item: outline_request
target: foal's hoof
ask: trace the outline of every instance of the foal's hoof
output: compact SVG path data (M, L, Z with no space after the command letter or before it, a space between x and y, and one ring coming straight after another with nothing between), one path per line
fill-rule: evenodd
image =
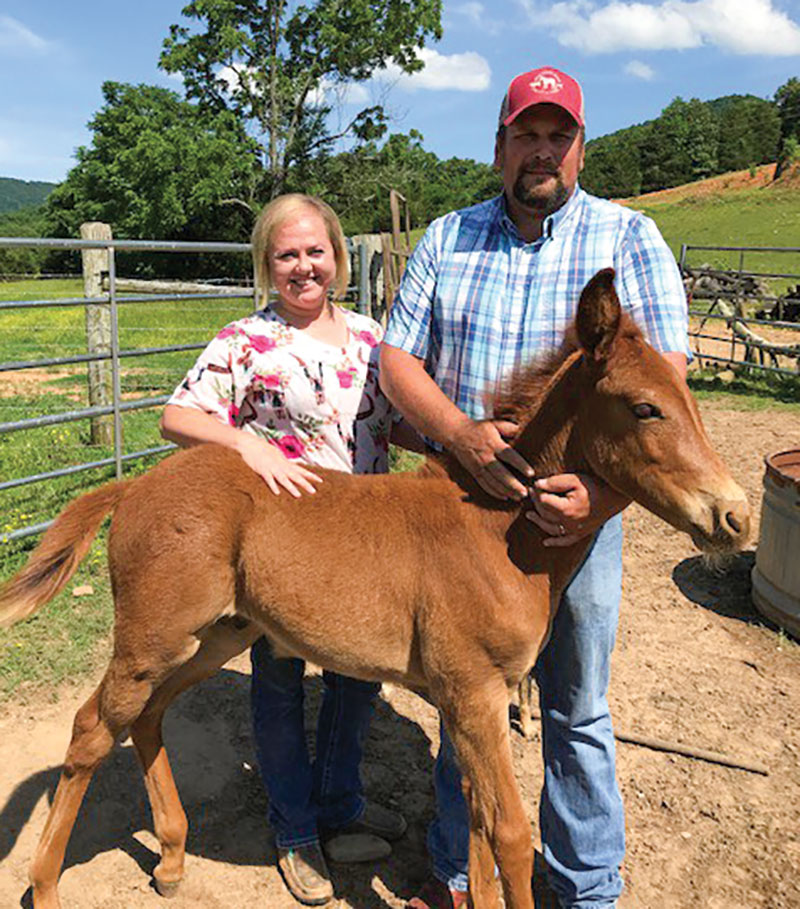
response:
M164 881L154 877L154 882L155 888L159 895L167 899L172 898L177 894L181 881L180 879L175 881Z

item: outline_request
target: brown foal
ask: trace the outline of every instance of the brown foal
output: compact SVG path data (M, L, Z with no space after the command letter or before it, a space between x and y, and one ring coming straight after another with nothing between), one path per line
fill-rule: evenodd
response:
M108 548L116 616L113 656L98 689L78 712L61 778L30 873L35 909L58 909L57 883L75 817L92 773L128 730L143 768L162 857L153 875L160 893L173 893L183 875L187 825L160 733L164 711L179 693L212 673L264 633L278 649L355 678L393 681L427 693L440 708L464 773L470 816L470 893L474 907L497 907L496 860L508 909L533 909L531 833L512 770L507 713L509 698L545 643L560 593L588 549L588 540L567 548L545 549L540 531L524 517L525 505L491 500L453 459L430 460L415 474L363 477L323 471L324 482L314 496L275 496L235 453L213 444L178 452L138 479L113 483L80 497L62 512L22 570L0 590L0 625L29 616L67 583L107 513L114 512ZM750 522L745 496L712 449L686 385L620 309L609 268L595 276L581 295L575 326L576 347L544 368L522 371L495 400L495 412L524 426L514 445L541 476L570 471L593 473L692 537L702 549L723 552L742 547Z

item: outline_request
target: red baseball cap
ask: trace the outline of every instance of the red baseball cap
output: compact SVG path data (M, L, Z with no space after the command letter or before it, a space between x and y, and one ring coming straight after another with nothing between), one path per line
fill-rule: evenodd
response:
M584 127L584 102L582 89L578 82L568 75L552 67L541 67L519 75L512 80L501 105L499 125L508 126L521 112L534 105L546 103L558 105L567 111L580 127Z

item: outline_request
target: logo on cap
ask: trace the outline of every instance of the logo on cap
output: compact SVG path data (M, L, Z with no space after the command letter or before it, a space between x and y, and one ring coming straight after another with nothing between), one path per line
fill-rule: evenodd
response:
M532 82L529 83L531 89L537 93L548 94L554 94L560 92L563 88L563 83L557 74L551 71L545 71L539 73Z

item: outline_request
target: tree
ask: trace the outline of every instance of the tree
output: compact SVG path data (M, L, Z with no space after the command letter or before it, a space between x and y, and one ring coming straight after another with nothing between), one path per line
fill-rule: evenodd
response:
M271 197L283 191L291 167L330 151L336 140L350 135L362 141L379 138L386 129L386 116L381 104L363 108L335 135L326 127L330 104L320 100L320 92L367 80L375 70L391 62L410 73L423 67L415 51L423 47L427 37L441 37L441 0L318 0L308 5L291 4L285 0L192 0L183 10L183 15L204 25L197 34L179 25L172 25L159 62L164 71L182 73L188 97L215 111L228 110L249 126L260 142Z
M718 166L720 172L724 172L743 169L756 165L774 161L777 154L780 132L780 120L776 104L761 99L749 97L733 99L719 114L720 124Z
M408 201L412 225L422 225L451 210L474 204L499 193L502 188L501 176L492 166L469 159L451 158L443 161L423 147L423 136L415 129L406 134L393 134L380 146L375 142L365 143L347 152L319 159L313 180L305 188L324 196L333 206L339 215L346 233L376 232L390 230L389 189L397 189Z
M647 136L640 146L641 154L642 188L645 192L674 186L708 176L716 172L718 143L718 120L711 107L695 98L687 102L678 96L662 112L659 118L651 123Z
M776 171L776 178L781 172L789 163L789 157L790 139L800 140L800 79L793 77L777 89L775 96L781 122L781 143Z
M718 172L719 122L711 107L706 103L694 97L687 105L686 113L688 124L687 150L689 177L691 181L702 179Z
M259 182L257 147L235 116L226 111L211 113L179 98L176 93L159 87L106 82L102 87L105 103L88 124L93 133L92 146L78 148L76 165L47 199L48 230L55 236L75 237L83 220L99 220L111 223L115 236L126 238L243 240L251 227L250 218L224 202L232 196L254 197Z
M44 213L42 207L25 207L9 212L0 213L0 237L37 237L44 236ZM48 256L48 250L29 247L0 249L0 275L6 276L18 274L36 274L42 271Z
M585 166L581 176L581 184L589 191L602 197L611 198L622 198L638 195L641 189L641 170L639 146L632 130L628 129L587 143L586 151Z
M686 102L677 97L662 113L659 118L651 122L643 136L640 151L642 178L642 192L649 192L680 184L688 178L688 170L685 165L688 136L688 126L685 114Z

